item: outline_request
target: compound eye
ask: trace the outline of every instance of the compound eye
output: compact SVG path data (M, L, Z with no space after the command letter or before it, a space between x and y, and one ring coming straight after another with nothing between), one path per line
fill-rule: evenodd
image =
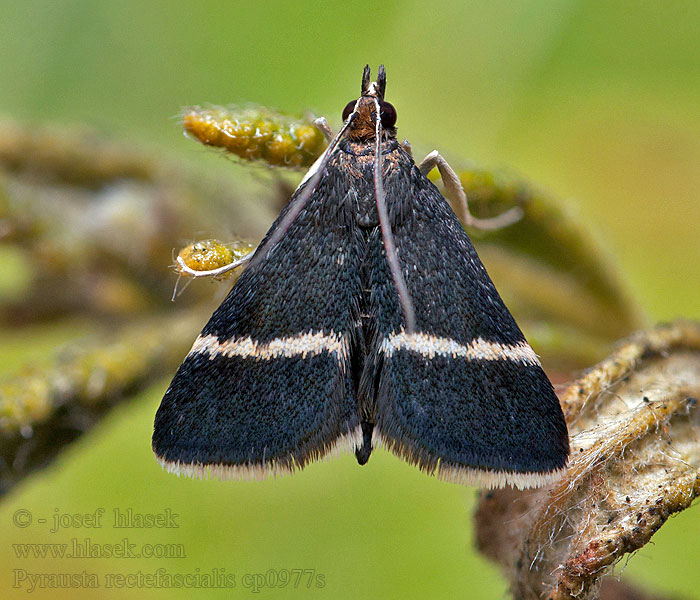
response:
M393 105L387 102L382 101L380 105L380 112L381 122L383 127L388 129L393 128L396 122L397 118L397 114L395 109Z
M346 106L343 111L342 116L343 121L346 121L350 114L352 113L357 102L357 100L354 100L349 102Z

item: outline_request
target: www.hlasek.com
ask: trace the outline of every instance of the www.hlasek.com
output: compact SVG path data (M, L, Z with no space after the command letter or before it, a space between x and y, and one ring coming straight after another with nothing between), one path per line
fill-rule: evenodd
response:
M145 543L140 545L130 542L127 537L116 543L109 543L95 542L89 537L83 538L72 538L69 543L16 543L12 544L15 557L20 559L69 558L187 558L184 543Z
M326 587L325 575L313 569L270 569L265 572L237 574L229 572L224 568L216 568L203 572L199 569L186 573L174 573L160 567L152 572L110 573L100 574L83 571L79 573L33 573L23 569L14 569L13 574L14 580L13 587L31 593L39 589L84 588L114 588L118 589L133 588L155 589L180 588L225 588L229 589L240 588L253 593L258 593L265 589L298 589L319 590Z

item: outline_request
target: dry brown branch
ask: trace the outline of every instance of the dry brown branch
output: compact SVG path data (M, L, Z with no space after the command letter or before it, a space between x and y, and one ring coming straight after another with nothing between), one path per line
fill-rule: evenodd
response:
M524 492L507 489L483 495L476 516L478 549L503 566L515 598L560 600L590 598L597 591L600 578L626 554L643 547L671 515L688 507L700 493L700 324L679 322L633 336L609 358L602 362L563 392L561 398L570 429L572 455L565 478L547 488Z

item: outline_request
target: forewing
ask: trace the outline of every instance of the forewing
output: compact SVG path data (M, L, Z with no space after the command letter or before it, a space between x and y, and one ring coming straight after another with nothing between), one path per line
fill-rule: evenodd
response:
M171 382L155 418L153 449L165 467L194 476L255 477L293 470L341 445L354 449L359 434L357 409L350 370L350 348L359 317L358 301L361 291L358 252L362 251L350 206L330 195L336 191L327 184L338 184L336 177L327 177L316 189L281 240L264 259L254 262L244 271L221 306L215 311ZM283 211L265 239L271 235L285 215Z
M501 486L507 483L521 487L541 484L565 466L568 453L567 431L558 399L537 358L499 296L461 224L433 184L413 170L411 181L387 180L387 203L393 211L393 232L399 258L415 310L417 323L416 332L406 333L396 291L387 264L379 234L370 241L371 285L370 309L376 328L370 360L363 378L364 385L373 385L376 402L375 438L412 463L448 479L489 486Z

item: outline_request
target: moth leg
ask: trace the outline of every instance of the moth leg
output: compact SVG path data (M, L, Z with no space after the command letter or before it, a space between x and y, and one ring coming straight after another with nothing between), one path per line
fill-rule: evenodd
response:
M334 135L332 130L330 126L325 117L320 117L315 119L313 123L324 135L327 141L329 142L333 139Z
M446 196L456 210L457 215L464 225L484 230L493 230L508 226L520 220L524 214L520 207L514 207L496 217L484 219L477 218L470 213L466 194L458 176L438 151L434 150L426 156L418 166L423 175L427 175L433 168L437 167L443 182Z

